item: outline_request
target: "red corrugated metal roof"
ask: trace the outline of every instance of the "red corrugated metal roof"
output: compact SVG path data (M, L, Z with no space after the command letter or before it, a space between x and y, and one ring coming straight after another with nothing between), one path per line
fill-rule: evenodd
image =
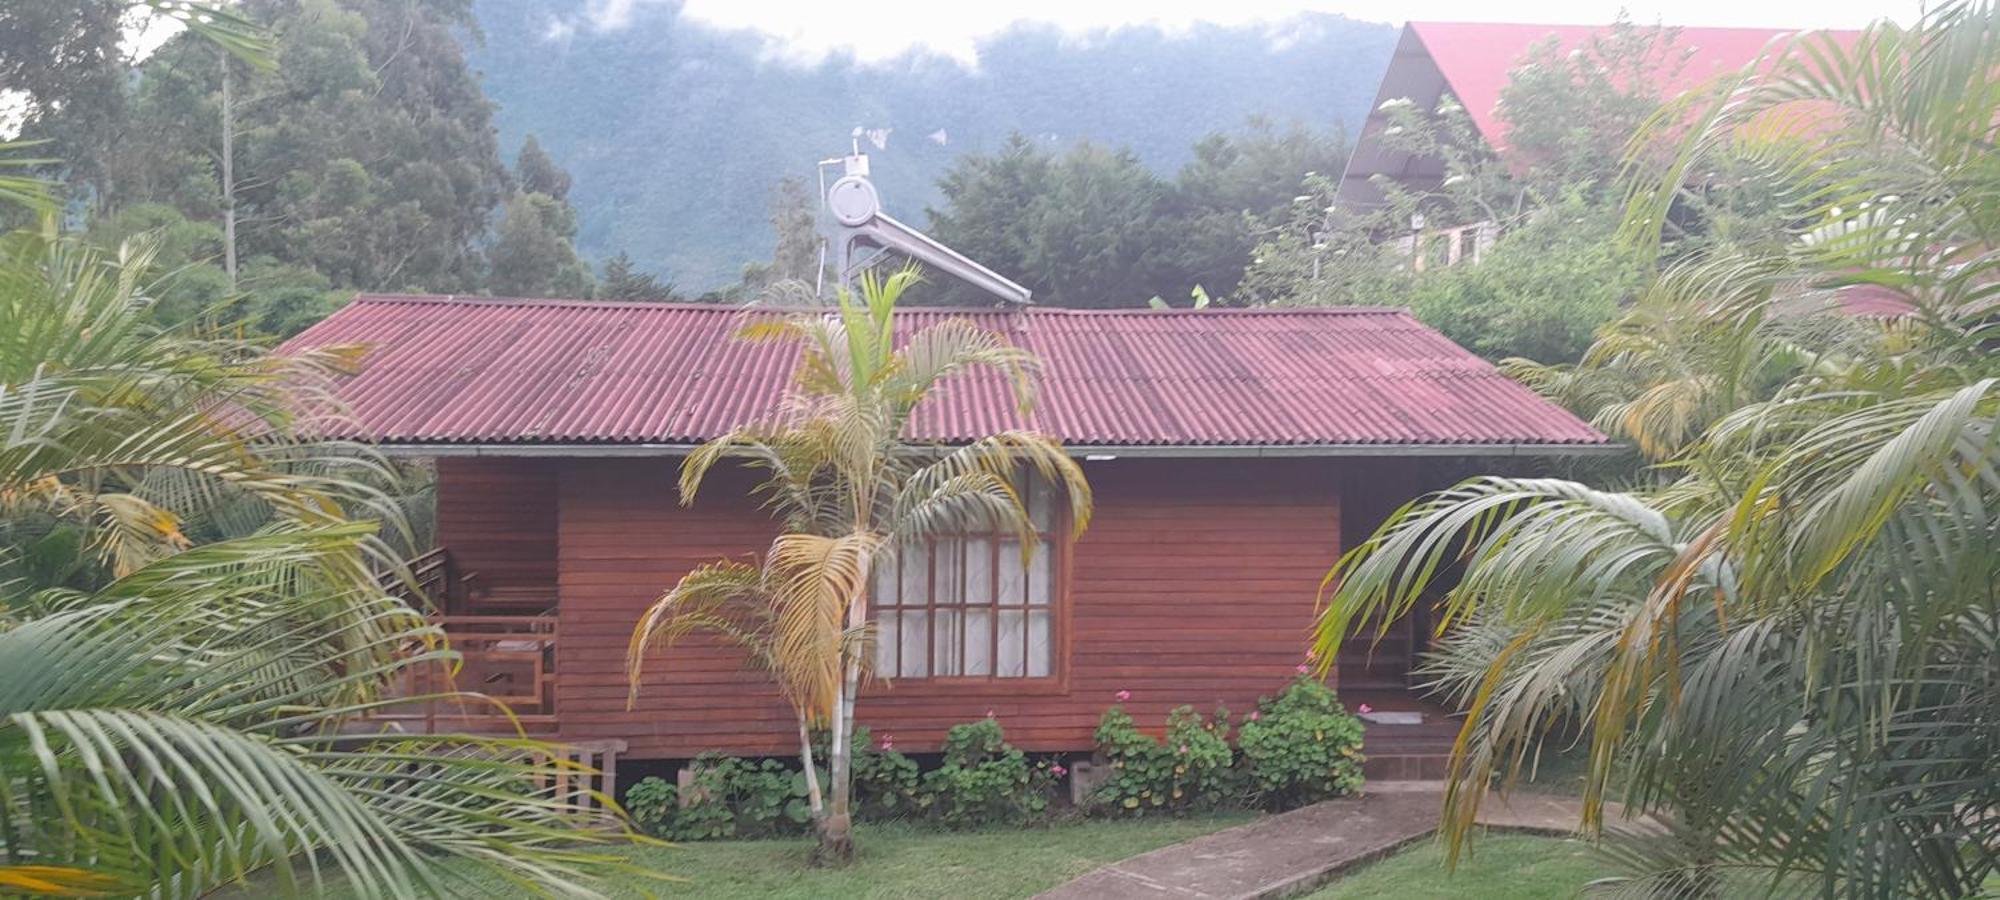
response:
M1041 400L1029 421L1023 423L998 377L954 378L920 410L910 426L915 439L953 441L1027 424L1077 446L1259 446L1475 444L1603 444L1607 439L1573 415L1530 392L1401 310L1367 309L1180 311L1086 311L1034 308L1023 311L905 309L897 315L904 330L958 315L1002 332L1046 361ZM372 346L361 371L340 388L366 439L387 443L695 443L772 414L796 361L797 348L735 339L747 312L739 307L364 295L287 343L283 349L349 344Z
M1411 22L1406 26L1416 34L1483 136L1494 149L1504 149L1504 127L1497 114L1499 101L1511 71L1522 63L1529 48L1553 37L1561 48L1574 48L1592 36L1609 32L1608 26L1434 22ZM1687 54L1687 62L1660 84L1663 98L1675 96L1725 73L1742 69L1767 51L1776 50L1801 32L1780 29L1680 27L1668 51ZM1856 31L1828 32L1844 43L1853 41Z

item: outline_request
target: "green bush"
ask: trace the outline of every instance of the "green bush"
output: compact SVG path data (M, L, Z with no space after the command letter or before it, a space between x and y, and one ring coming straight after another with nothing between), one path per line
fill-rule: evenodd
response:
M677 810L678 790L675 785L659 777L650 776L639 781L626 791L624 806L636 827L647 834L664 835Z
M893 742L887 738L877 742L866 727L857 727L851 747L854 814L861 821L885 821L921 817L929 807L930 797L922 788L919 767L915 761L893 749ZM821 754L817 759L824 760L825 739L823 735L815 752ZM822 787L829 784L822 768Z
M697 757L693 764L694 772L685 801L663 825L660 833L677 841L722 838L752 838L804 832L811 819L805 780L801 773L774 759L755 761L709 753Z
M1091 797L1095 811L1112 814L1177 813L1217 807L1230 803L1236 796L1226 710L1220 710L1208 720L1186 705L1170 712L1164 744L1144 734L1121 705L1105 711L1095 734L1099 752L1112 768L1111 774Z
M877 742L866 728L857 728L852 747L854 816L861 821L926 820L957 828L1028 824L1046 813L1062 768L1030 761L1023 752L1006 743L1001 725L991 718L949 730L940 767L925 774L887 738ZM805 832L811 820L806 780L798 768L776 759L756 761L710 753L692 762L693 780L685 794L660 778L645 778L626 792L626 807L636 825L648 833L677 840L762 837ZM828 740L823 733L815 739L815 762L827 760ZM823 764L819 771L822 790L831 790Z
M1362 785L1362 722L1342 709L1333 690L1317 680L1302 674L1274 699L1262 698L1257 709L1238 728L1239 765L1251 803L1273 810L1289 809L1352 793Z
M1005 742L1003 727L995 718L980 721L951 727L944 743L942 765L923 776L923 785L931 811L939 823L956 828L1025 824L1045 813L1056 778L1046 764L1031 764L1024 753Z

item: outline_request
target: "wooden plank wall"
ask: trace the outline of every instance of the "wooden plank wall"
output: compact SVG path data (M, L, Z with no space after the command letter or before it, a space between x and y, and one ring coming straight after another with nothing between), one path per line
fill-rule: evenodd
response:
M444 457L437 459L437 541L449 551L460 574L478 572L478 584L488 587L554 586L557 581L557 463L556 459Z
M1286 682L1303 656L1318 585L1343 542L1342 493L1362 491L1383 496L1375 505L1401 503L1402 467L1374 460L1118 460L1086 464L1097 495L1097 519L1073 550L1057 679L945 686L915 681L870 686L857 718L907 751L934 750L948 726L994 713L1017 744L1033 750L1087 749L1098 716L1120 689L1132 692L1131 711L1155 729L1172 707L1188 702L1206 711L1220 702L1239 712ZM676 459L563 461L558 522L561 634L557 707L565 740L623 739L633 758L684 758L710 748L739 753L788 753L795 750L795 723L762 674L746 668L736 650L696 638L653 660L634 709L626 709L625 650L631 628L645 606L689 568L720 557L750 560L775 531L767 515L746 497L750 480L742 473L718 473L691 508L680 507L675 491Z

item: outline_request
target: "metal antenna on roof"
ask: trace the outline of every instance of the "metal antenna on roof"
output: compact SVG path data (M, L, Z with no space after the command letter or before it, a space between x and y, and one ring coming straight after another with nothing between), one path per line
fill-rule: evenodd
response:
M824 206L833 219L833 260L838 289L849 291L856 276L892 251L961 280L1010 304L1031 304L1031 291L882 212L880 197L870 179L868 157L858 149L863 130L857 126L851 136L851 153L844 157L820 162ZM824 186L824 166L841 164L843 174L830 187ZM871 248L878 252L863 256L860 251Z

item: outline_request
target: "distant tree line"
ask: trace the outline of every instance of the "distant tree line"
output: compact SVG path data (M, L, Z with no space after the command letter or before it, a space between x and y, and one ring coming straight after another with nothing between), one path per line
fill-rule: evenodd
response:
M1193 147L1193 158L1171 180L1153 172L1131 151L1082 142L1057 153L1017 133L997 152L960 157L941 182L945 203L928 211L931 235L1034 291L1038 303L1070 307L1144 307L1153 296L1183 301L1197 285L1216 295L1235 291L1261 233L1285 220L1303 177L1339 173L1349 151L1344 135L1253 119L1240 132L1208 134ZM934 290L947 301L983 302L964 289Z
M0 6L0 74L28 98L23 137L47 142L35 155L61 160L71 224L104 246L155 233L165 279L149 289L158 319L235 321L274 336L298 332L360 290L800 304L824 294L818 196L804 179L781 180L767 198L772 254L741 265L738 283L692 298L621 251L596 272L579 256L571 177L531 134L506 165L492 125L494 107L464 59L463 35L477 33L468 0L244 0L242 14L271 28L275 66L250 66L212 44L180 36L137 63L126 56L127 4L112 0ZM1197 291L1223 305L1404 305L1457 341L1489 357L1571 361L1641 283L1639 264L1607 239L1620 213L1613 185L1624 140L1658 105L1658 86L1684 59L1671 30L1621 24L1572 53L1548 43L1525 57L1502 96L1511 158L1501 162L1473 132L1468 114L1449 97L1432 109L1395 105L1397 148L1444 160L1448 175L1441 189L1417 194L1388 184L1389 206L1363 215L1329 208L1350 147L1341 131L1259 120L1200 139L1179 171L1163 176L1128 148L1012 135L997 151L960 156L946 172L925 226L933 236L1033 290L1038 304L1090 308L1186 305ZM1503 235L1481 265L1419 270L1382 238L1419 211L1434 221L1494 219ZM1754 240L1773 231L1754 208L1702 209L1700 240ZM991 300L939 278L917 289L913 302L983 305Z
M282 337L315 322L357 291L484 293L518 296L588 296L596 279L575 251L576 214L567 201L571 179L530 136L511 169L502 161L489 102L465 61L459 36L477 31L468 1L452 0L245 0L237 10L272 35L271 65L249 65L210 43L182 34L137 62L122 49L126 34L146 21L117 0L0 6L0 68L28 102L21 138L42 141L35 155L66 161L49 172L64 181L71 223L101 245L114 245L141 233L159 234L161 282L149 289L156 319L176 322L199 316Z

